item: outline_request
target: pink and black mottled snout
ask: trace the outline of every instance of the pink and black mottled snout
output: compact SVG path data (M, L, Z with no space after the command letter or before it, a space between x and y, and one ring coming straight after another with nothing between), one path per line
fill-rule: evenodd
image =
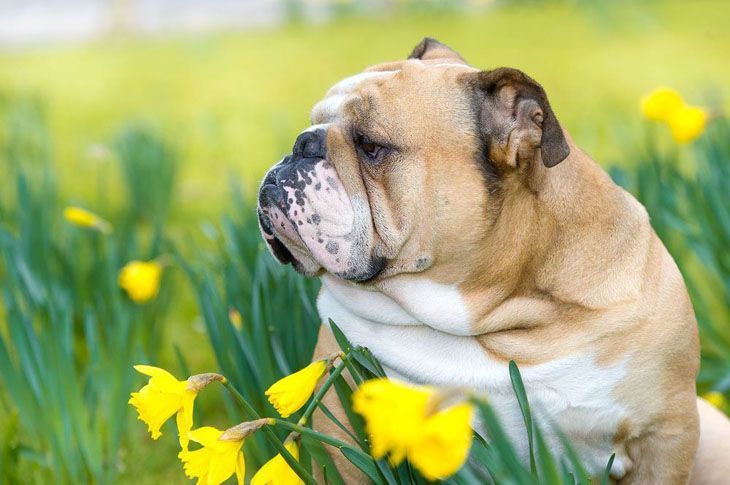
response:
M299 135L291 153L269 170L262 183L259 194L258 215L262 234L274 256L282 263L291 263L296 270L307 275L316 275L324 269L343 278L360 281L370 279L382 269L385 260L370 257L371 250L367 242L372 240L372 227L368 210L358 198L350 199L333 164L327 160L326 129L319 127L313 127Z

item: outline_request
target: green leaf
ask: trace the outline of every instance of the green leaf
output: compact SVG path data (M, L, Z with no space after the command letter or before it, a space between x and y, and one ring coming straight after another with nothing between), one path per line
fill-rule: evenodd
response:
M602 477L601 481L601 485L608 485L610 482L610 472L614 462L615 458L615 453L610 456L610 457L606 466L606 468Z
M519 369L514 361L509 361L509 370L513 388L519 404L526 428L527 432L530 460L530 467L532 474L536 476L536 466L534 450L534 443L533 432L534 426L528 400Z
M345 457L355 466L368 476L371 480L377 484L382 482L378 469L375 463L372 459L365 459L362 455L355 453L350 449L343 446L340 450Z

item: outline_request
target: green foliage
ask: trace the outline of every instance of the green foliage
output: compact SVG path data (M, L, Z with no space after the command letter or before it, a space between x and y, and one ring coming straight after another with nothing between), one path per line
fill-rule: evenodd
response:
M138 124L125 127L116 138L114 143L128 191L126 199L130 205L129 211L131 216L137 221L147 221L158 227L164 222L169 212L176 180L177 164L177 156L166 143L148 127Z
M730 3L714 0L629 2L618 1L551 0L517 4L511 1L486 2L486 8L461 13L417 7L393 6L369 16L353 15L330 22L255 29L241 32L197 33L185 36L104 37L87 44L77 43L0 53L0 91L40 93L46 102L63 195L89 197L97 194L97 177L104 176L105 165L89 156L89 149L111 139L119 126L130 120L143 120L159 127L190 161L179 174L181 184L174 210L186 224L200 217L217 221L230 204L224 181L231 170L240 175L245 188L254 189L265 169L282 156L308 121L308 112L332 84L375 63L403 59L424 36L433 36L458 50L472 64L485 69L501 66L519 67L543 84L557 116L580 146L600 161L624 157L612 127L618 123L629 137L639 126L637 99L656 86L666 84L682 91L690 102L700 103L707 88L730 86L730 63L726 62L730 35L726 19L730 17ZM107 189L114 197L124 196L111 179ZM6 182L0 166L0 183ZM730 109L730 98L725 98L725 107Z
M119 228L111 235L71 226L62 220L62 208L47 155L51 153L40 112L21 102L8 117L11 124L21 118L24 129L9 128L3 146L4 159L10 162L15 176L14 200L0 205L0 210L5 216L0 223L0 289L4 314L0 328L0 394L18 417L19 424L14 428L10 420L4 428L9 437L0 447L3 458L2 479L12 483L15 468L3 465L10 459L20 461L25 457L39 482L53 480L66 483L111 483L118 472L117 456L131 416L126 402L132 387L132 365L156 353L160 340L159 332L169 296L164 290L154 303L141 307L132 304L117 286L118 269L132 256L150 255L147 248L143 249L136 234ZM23 448L22 455L12 451Z
M274 261L264 248L258 228L255 210L247 207L237 218L225 217L220 232L208 227L209 234L216 242L215 252L206 252L197 247L191 249L195 254L195 259L178 256L177 261L186 271L194 288L198 303L219 368L261 415L275 415L275 411L265 398L264 391L278 379L297 370L310 362L319 326L318 318L313 303L318 286L318 281L303 278ZM262 464L272 451L261 438L246 441L247 451L252 463ZM232 321L236 312L241 318L240 328ZM236 207L246 207L239 192Z

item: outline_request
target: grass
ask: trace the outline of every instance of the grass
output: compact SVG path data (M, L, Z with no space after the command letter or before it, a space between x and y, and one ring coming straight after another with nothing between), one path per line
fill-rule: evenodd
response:
M689 285L703 334L704 356L700 390L730 390L730 322L728 296L726 161L729 157L727 122L720 122L692 149L675 150L660 131L647 141L636 105L640 95L660 84L676 87L692 102L727 108L715 90L730 83L730 67L725 60L730 34L724 25L730 6L723 2L596 3L509 4L474 15L422 12L370 18L346 17L328 25L293 25L274 30L149 39L109 38L94 43L0 54L0 288L3 294L0 313L0 401L0 441L0 482L43 482L54 476L77 482L163 483L183 481L171 425L154 444L124 403L126 394L143 381L130 370L134 361L161 363L179 375L221 369L261 413L272 413L261 392L276 379L308 362L318 321L311 301L318 285L273 262L262 248L250 199L263 171L289 149L294 137L307 123L308 110L333 82L381 60L401 58L426 34L442 39L478 66L510 65L522 68L544 83L558 116L580 144L605 164L621 166L613 175L647 205L654 225L680 264ZM475 444L474 452L498 482L529 483L535 474L565 480L567 455L554 462L543 451L515 370L512 378L539 458L531 469L514 461L504 440L497 447ZM116 272L128 259L164 256L170 260L158 302L137 308L116 288ZM62 223L61 209L69 203L86 207L111 220L116 230L106 239ZM225 393L214 390L199 398L197 420L223 427L241 416ZM23 382L40 378L73 405L71 410L57 402L44 409L44 394ZM253 466L272 454L271 446L257 437L246 446ZM413 476L410 469L390 471L381 463L377 473L398 478ZM455 478L453 483L470 483L484 471L470 470ZM362 358L360 372L376 375L378 370ZM231 321L231 309L243 315L240 329ZM345 398L348 391L340 381L336 388ZM311 454L323 458L312 443ZM59 297L38 300L45 293ZM498 436L498 423L489 423Z

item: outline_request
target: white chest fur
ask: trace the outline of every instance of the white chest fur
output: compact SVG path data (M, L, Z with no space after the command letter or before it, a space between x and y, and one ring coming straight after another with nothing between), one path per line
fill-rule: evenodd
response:
M434 294L435 284L424 283L423 305L416 305L417 292L409 290L406 300L397 301L384 293L366 290L326 275L317 303L320 315L325 322L330 318L339 326L351 342L369 348L381 362L390 376L411 382L445 386L466 386L486 394L519 452L528 460L527 436L518 405L513 393L506 363L492 358L474 337L459 335L459 325L455 325L457 334L444 332L445 325L437 324L447 321L451 325L461 322L448 320L468 319L465 308L454 308L458 301L448 289L441 295ZM601 473L612 451L613 435L626 413L624 408L611 397L613 389L626 373L624 363L608 367L598 367L591 354L564 357L534 366L522 366L521 371L531 405L546 432L549 447L560 450L560 439L548 429L553 422L570 438L591 473ZM612 471L616 479L624 474L628 461L618 453Z

